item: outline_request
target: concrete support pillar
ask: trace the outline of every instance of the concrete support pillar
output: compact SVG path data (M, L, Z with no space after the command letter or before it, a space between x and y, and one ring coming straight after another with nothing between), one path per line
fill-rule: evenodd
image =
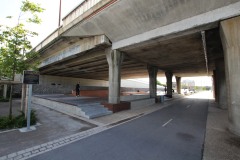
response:
M3 98L6 99L7 97L7 84L4 84L3 93Z
M213 97L215 98L215 102L217 102L216 99L216 84L215 80L216 82L215 74L215 70L213 70L212 81L212 85Z
M167 96L172 98L172 78L173 74L172 73L167 71L166 73L165 71L165 75L167 80Z
M157 76L158 68L156 66L152 66L148 65L147 69L148 67L149 79L149 86L150 98L156 98L157 96L157 92L156 94L157 90Z
M22 84L22 90L21 103L21 111L24 111L24 108L26 104L25 105L26 101L25 102L26 98L26 84Z
M120 98L121 74L121 64L123 60L123 53L120 52L116 50L107 49L106 52L107 59L109 66L109 96L108 103L115 104L121 103L120 102Z
M221 22L220 25L220 34L224 52L226 77L227 91L227 96L228 102L227 100L229 115L229 130L234 133L240 136L240 75L240 33L239 29L240 23L240 17L234 17L236 18L229 19Z
M176 79L177 91L178 94L181 94L181 77L179 77L175 76Z
M217 94L216 96L216 98L217 96L216 101L219 105L218 106L223 109L227 109L227 92L226 83L225 70L224 59L219 59L215 61L216 70L215 73L216 78L215 81L215 85Z

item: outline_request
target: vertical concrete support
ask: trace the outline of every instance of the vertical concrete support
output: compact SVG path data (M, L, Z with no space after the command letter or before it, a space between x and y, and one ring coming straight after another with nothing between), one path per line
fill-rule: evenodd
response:
M216 101L216 81L215 74L215 70L213 70L212 81L212 86L213 96L215 99L215 103Z
M175 76L176 79L177 91L178 94L181 94L181 77L179 77Z
M157 76L158 68L155 66L148 65L147 70L148 68L149 78L149 84L150 98L156 98L157 96L157 92L156 94L157 90Z
M121 77L120 79L121 73L121 64L123 60L123 53L120 52L116 50L106 49L106 53L107 59L109 66L109 96L108 103L115 104L121 103L120 102L120 95Z
M227 92L226 83L225 70L224 59L219 59L215 61L216 70L215 72L216 78L215 83L216 83L215 87L217 88L217 97L216 101L219 105L218 106L223 109L227 109Z
M21 103L21 111L23 111L25 106L25 104L26 100L25 102L26 96L26 84L22 84L22 90Z
M236 18L229 19L221 22L220 25L220 34L224 52L225 63L226 79L227 88L227 92L228 102L227 100L229 115L229 130L234 133L240 136L240 75L240 33L239 29L240 23L240 17L234 17Z
M167 80L167 96L172 98L172 78L173 74L171 72L167 71L166 73L165 71L165 75Z
M6 99L7 97L7 86L8 85L4 84L3 93L3 98Z

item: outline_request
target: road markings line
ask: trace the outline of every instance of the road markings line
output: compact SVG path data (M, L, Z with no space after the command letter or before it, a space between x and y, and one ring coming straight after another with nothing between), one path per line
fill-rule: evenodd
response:
M187 108L191 107L191 105L189 105L185 108Z
M174 119L170 119L170 120L163 124L162 127L164 127L172 121Z

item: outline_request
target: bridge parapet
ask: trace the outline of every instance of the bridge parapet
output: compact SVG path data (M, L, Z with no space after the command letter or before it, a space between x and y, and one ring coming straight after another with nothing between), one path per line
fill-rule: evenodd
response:
M57 29L53 32L47 37L39 44L36 46L34 50L37 51L38 51L48 44L49 43L53 41L53 40L59 36L59 30Z
M97 13L103 9L117 0L85 0L71 11L62 19L63 23L63 25L58 28L54 31L39 44L33 49L36 51L38 51L43 48L48 44L53 41L59 37L59 38L64 35L61 35L74 25L79 22L91 17L93 15Z
M84 13L90 9L99 2L103 0L86 0L84 1L71 11L64 17L63 17L62 21L63 19L63 26L65 26L71 22Z

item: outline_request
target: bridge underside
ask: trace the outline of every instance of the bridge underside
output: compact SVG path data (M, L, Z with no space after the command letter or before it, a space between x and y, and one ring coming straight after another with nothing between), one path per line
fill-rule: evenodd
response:
M121 83L120 79L149 77L150 81L149 89L151 98L156 98L156 76L166 76L167 80L167 95L172 94L172 76L175 74L177 83L180 83L180 77L193 76L213 76L216 97L218 102L224 104L219 99L228 100L224 105L229 108L230 130L240 135L239 92L240 88L239 81L239 41L240 5L240 0L223 0L181 1L173 0L169 1L159 0L103 0L79 16L75 17L79 10L77 9L69 14L64 21L62 26L47 39L45 43L39 45L38 49L41 54L41 58L40 74L47 75L102 80L107 80L109 89L108 100L108 104L119 104L120 89Z
M158 67L158 76L164 76L164 71L170 71L175 75L180 77L193 76L204 76L211 75L215 67L215 60L223 57L223 53L219 33L219 29L215 28L205 32L206 52L204 52L204 36L199 32L167 40L156 39L121 49L119 50L124 53L124 59L121 68L121 75L122 79L148 77L147 65L152 65ZM71 77L93 79L108 80L108 66L105 51L110 45L103 44L96 46L89 50L85 51L78 55L73 56L69 58L40 68L40 73L44 75L49 75ZM60 40L53 45L59 50L68 44L74 44L84 39L85 38L69 37L65 38L65 40ZM51 48L46 48L45 51L56 52L57 50L51 46Z

